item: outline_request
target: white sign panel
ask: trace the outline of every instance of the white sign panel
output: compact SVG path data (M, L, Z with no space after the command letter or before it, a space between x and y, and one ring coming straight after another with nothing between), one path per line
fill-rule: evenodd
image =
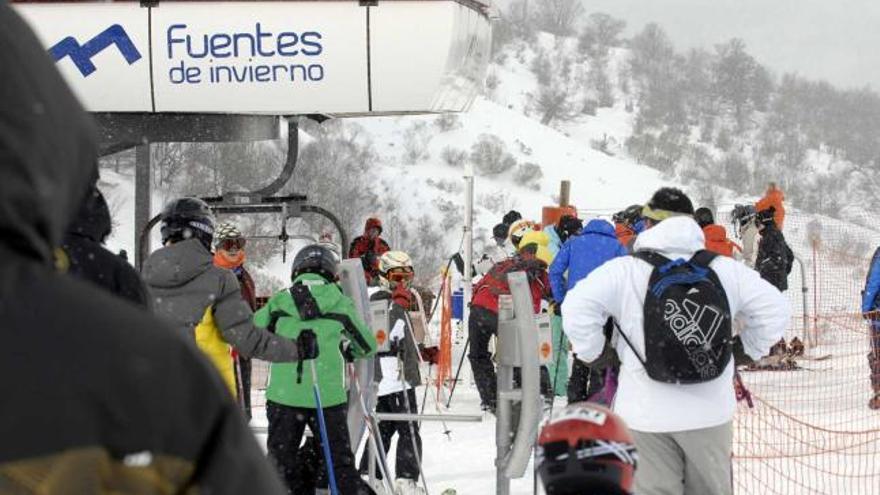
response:
M480 12L453 1L393 1L369 7L353 1L162 2L151 8L137 2L14 4L35 31L86 109L95 112L146 112L362 115L372 113L416 113L466 110L481 87L488 63L490 32L488 19Z
M66 3L62 4L16 4L17 10L32 27L45 46L84 107L90 110L110 110L122 112L147 112L152 111L148 30L148 10L140 7L138 3L98 4L93 3L85 4Z
M379 7L371 9L370 26L371 40L372 110L376 112L404 112L417 107L425 111L464 111L469 107L483 83L490 54L491 32L487 19L479 13L456 2L428 2L411 0L380 3Z
M322 113L362 113L368 111L366 24L366 9L353 2L214 2L206 11L205 4L168 2L152 10L153 63L156 111L213 112Z

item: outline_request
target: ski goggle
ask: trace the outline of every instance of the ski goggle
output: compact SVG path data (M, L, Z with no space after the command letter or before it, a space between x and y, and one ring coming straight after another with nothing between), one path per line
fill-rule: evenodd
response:
M396 267L388 270L385 274L385 278L394 283L401 282L408 282L412 280L414 276L414 272L412 267Z
M231 238L229 239L225 239L221 241L218 247L225 251L232 251L241 250L245 248L246 243L246 239L242 238Z

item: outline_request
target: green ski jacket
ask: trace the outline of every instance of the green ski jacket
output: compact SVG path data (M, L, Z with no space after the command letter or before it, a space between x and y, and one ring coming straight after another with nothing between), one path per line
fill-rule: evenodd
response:
M320 312L320 317L309 320L303 318L294 300L291 290L287 289L278 292L254 316L254 324L274 332L283 337L295 340L303 330L312 329L317 336L319 355L315 361L322 404L326 408L346 403L347 397L345 386L345 363L340 346L346 340L350 342L350 350L356 358L368 357L376 352L377 346L374 336L356 310L353 301L342 293L337 284L329 282L319 275L306 273L294 279L294 286L301 285L307 287ZM267 400L292 407L316 408L311 370L312 362L304 361L301 368L295 363L272 363L270 371L270 379L266 395Z

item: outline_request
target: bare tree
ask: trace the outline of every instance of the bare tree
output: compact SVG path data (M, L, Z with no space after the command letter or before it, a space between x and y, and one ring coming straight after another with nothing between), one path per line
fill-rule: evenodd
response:
M567 36L573 34L575 26L579 19L584 13L584 7L579 0L541 0L535 2L535 14L538 27L542 30L558 36Z

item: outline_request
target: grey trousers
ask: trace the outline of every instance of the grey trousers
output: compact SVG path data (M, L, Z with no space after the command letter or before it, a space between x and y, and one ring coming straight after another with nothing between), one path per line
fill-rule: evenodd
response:
M731 451L732 447L732 421L719 426L702 429L668 433L657 433L632 431L638 452L638 462L635 478L635 495L732 495Z

